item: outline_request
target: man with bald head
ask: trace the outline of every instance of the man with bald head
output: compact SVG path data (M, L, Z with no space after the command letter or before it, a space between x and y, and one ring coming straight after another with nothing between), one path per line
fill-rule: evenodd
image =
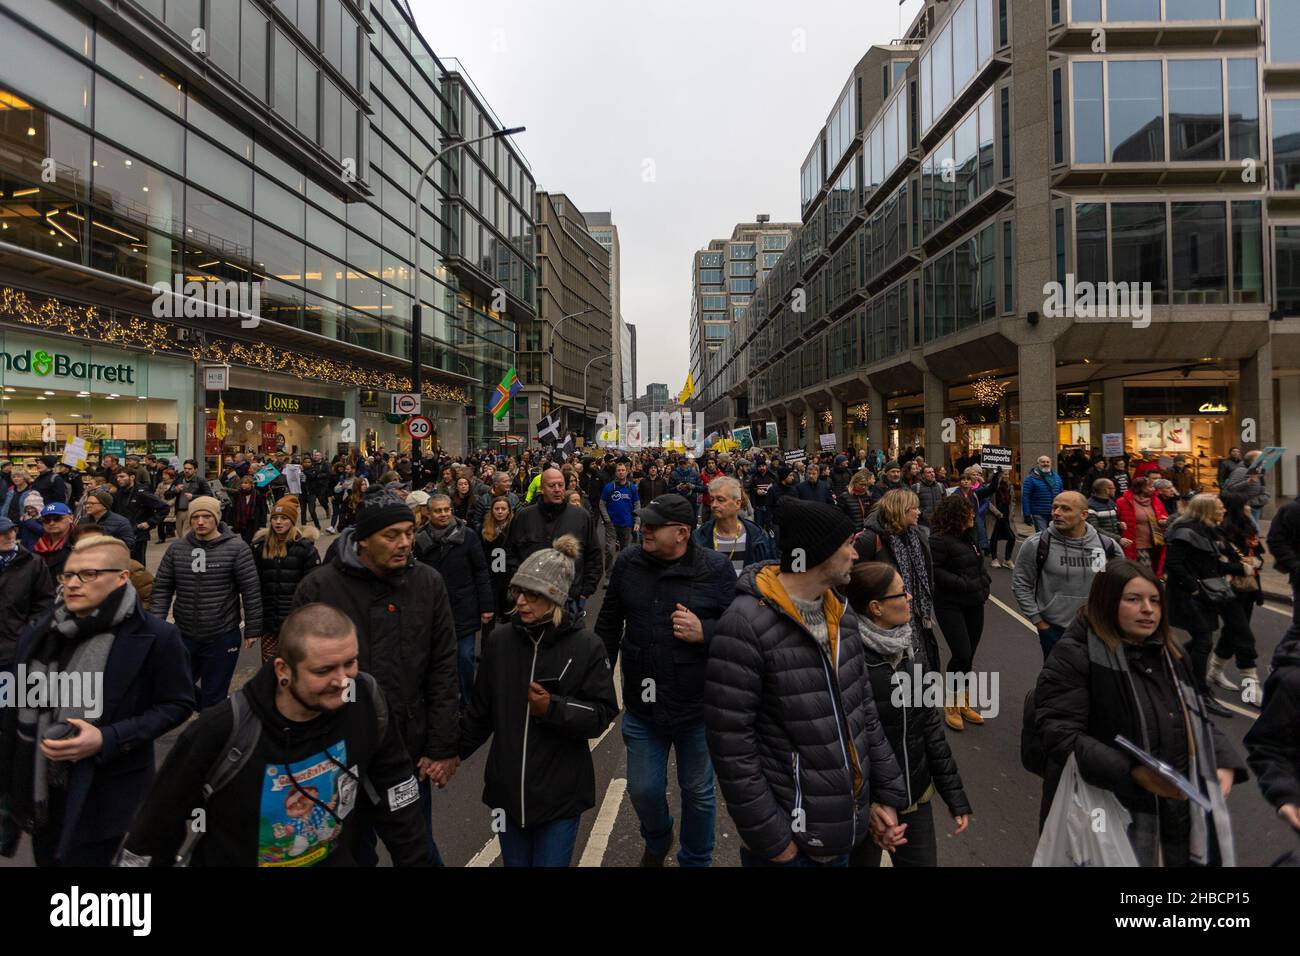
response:
M1013 570L1012 586L1022 614L1038 629L1044 661L1087 599L1094 575L1105 568L1109 560L1123 559L1123 551L1113 539L1101 536L1087 521L1088 508L1086 499L1078 492L1066 491L1053 498L1050 525L1044 530L1030 535L1022 545Z
M578 558L567 610L576 617L586 601L599 587L603 571L602 551L597 522L586 508L567 505L564 476L558 468L546 468L540 477L540 490L536 499L518 512L507 533L505 546L508 574L512 577L524 560L536 551L552 547L554 541L562 535L573 534L582 544L582 550Z

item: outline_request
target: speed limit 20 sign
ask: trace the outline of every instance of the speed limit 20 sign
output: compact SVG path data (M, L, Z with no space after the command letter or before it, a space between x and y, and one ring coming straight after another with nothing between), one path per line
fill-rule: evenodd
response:
M421 416L414 416L407 423L407 429L410 435L413 439L420 440L428 437L432 431L432 423L427 417Z

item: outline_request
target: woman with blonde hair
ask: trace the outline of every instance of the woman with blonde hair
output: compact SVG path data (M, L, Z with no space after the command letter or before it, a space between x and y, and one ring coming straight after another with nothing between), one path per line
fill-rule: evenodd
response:
M886 492L869 515L855 545L859 561L880 561L894 566L902 576L907 590L912 596L913 626L921 646L927 655L926 667L935 671L941 670L937 640L934 635L934 569L929 540L929 529L919 523L920 503L918 495L911 490L898 488Z
M299 499L293 495L286 495L277 501L270 512L267 526L258 530L253 538L252 551L261 586L263 632L260 636L262 663L273 660L278 652L278 636L281 625L293 608L293 596L298 585L321 561L315 544L320 531L309 526L299 526Z

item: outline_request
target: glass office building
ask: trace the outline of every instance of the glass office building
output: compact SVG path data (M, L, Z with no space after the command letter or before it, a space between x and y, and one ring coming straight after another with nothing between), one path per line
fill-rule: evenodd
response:
M1256 446L1300 444L1300 359L1300 175L1300 59L1291 0L928 0L902 39L869 49L835 102L799 173L804 222L703 383L696 405L714 422L748 404L746 421L778 423L786 447L817 445L819 434L834 432L839 447L924 445L928 460L950 461L986 444L1012 445L1025 461L1072 446L1100 449L1103 434L1121 435L1126 452L1185 456L1198 480L1214 486L1213 461L1245 439L1233 423L1251 419ZM1295 463L1280 469L1282 494L1297 493ZM1145 314L1133 313L1129 291L1144 294ZM1105 52L1094 48L1098 25L1106 28Z
M417 241L424 320L425 414L434 419L438 444L454 453L484 442L490 430L487 395L514 361L514 321L533 315L532 178L520 154L500 139L466 149L435 165L415 211L420 169L449 138L479 136L500 126L461 70L447 70L418 32L408 7L398 0L360 4L347 0L129 0L92 16L69 0L0 0L0 335L41 333L47 351L128 352L126 363L155 379L146 400L173 402L175 411L134 417L102 407L128 393L85 375L64 381L68 395L36 395L26 382L5 380L9 422L27 422L30 399L58 399L58 443L79 434L96 441L174 441L181 456L215 451L206 419L217 398L194 375L203 363L229 364L247 426L224 449L337 448L347 417L368 448L410 444L386 413L385 393L407 390L412 347L410 319ZM255 290L260 325L175 305L160 316L154 284L182 289L187 282L204 291L228 283ZM19 336L5 356L25 356L29 342ZM10 358L0 374L21 375Z

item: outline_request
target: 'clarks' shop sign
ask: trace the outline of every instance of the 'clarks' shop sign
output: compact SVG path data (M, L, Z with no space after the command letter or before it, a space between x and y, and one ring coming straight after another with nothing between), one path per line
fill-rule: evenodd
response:
M18 373L34 375L38 378L74 379L80 382L96 382L131 385L135 385L135 367L125 362L109 363L78 359L66 353L41 349L28 349L20 351L0 350L0 365L6 373Z

